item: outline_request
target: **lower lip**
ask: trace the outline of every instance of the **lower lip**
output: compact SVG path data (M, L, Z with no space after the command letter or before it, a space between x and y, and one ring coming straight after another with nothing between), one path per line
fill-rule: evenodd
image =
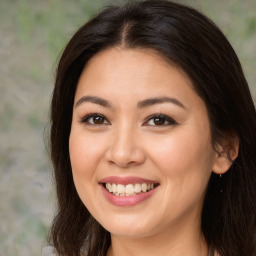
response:
M125 207L130 206L134 206L146 200L150 197L155 193L158 186L151 190L150 191L141 193L133 196L117 196L107 191L103 184L100 184L104 195L110 203L111 203L116 206Z

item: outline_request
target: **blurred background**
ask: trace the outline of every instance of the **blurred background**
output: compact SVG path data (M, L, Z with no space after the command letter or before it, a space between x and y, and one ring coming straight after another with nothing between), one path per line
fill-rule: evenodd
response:
M53 186L52 169L46 148L47 142L46 138L47 132L50 100L54 82L54 72L58 58L63 48L74 32L96 12L110 3L119 3L123 1L89 0L0 0L0 255L15 256L41 255L41 249L46 243L47 232L54 213L55 205L55 196ZM256 0L192 0L190 1L179 1L195 7L203 12L215 21L222 29L238 54L254 98L256 94Z

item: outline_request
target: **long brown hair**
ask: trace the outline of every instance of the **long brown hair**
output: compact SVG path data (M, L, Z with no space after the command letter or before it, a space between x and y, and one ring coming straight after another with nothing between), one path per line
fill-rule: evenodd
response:
M67 45L60 59L56 74L56 78L51 107L51 156L54 168L58 203L57 214L52 224L50 240L59 255L77 256L82 254L81 248L86 246L86 256L105 256L110 243L110 234L98 223L94 219L83 204L76 191L72 176L69 154L69 136L71 127L72 111L77 83L81 73L88 60L105 48L121 45L126 48L152 48L165 58L183 69L193 82L195 92L203 99L207 107L210 120L213 145L228 134L233 134L239 138L239 155L228 172L221 178L221 187L222 193L220 193L220 178L213 173L210 179L203 208L201 226L203 234L209 246L223 256L255 256L256 198L256 116L255 107L239 61L233 49L227 39L212 21L194 9L173 2L158 0L139 1L119 6L108 7L78 30Z

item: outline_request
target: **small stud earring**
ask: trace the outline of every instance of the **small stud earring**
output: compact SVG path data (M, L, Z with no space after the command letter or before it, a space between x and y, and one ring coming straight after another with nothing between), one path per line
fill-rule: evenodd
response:
M220 179L220 193L222 193L223 192L222 187L222 174L219 175Z

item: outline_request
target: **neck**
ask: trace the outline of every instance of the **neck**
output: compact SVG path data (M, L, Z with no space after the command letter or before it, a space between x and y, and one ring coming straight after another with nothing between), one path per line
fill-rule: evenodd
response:
M130 256L145 255L149 256L153 255L170 256L208 256L208 248L199 228L190 230L187 227L186 229L172 230L173 231L167 230L158 234L154 234L150 236L129 238L131 237L122 237L114 235L111 235L111 245L108 251L107 256L120 256L118 255L126 256ZM195 232L196 229L199 232Z

